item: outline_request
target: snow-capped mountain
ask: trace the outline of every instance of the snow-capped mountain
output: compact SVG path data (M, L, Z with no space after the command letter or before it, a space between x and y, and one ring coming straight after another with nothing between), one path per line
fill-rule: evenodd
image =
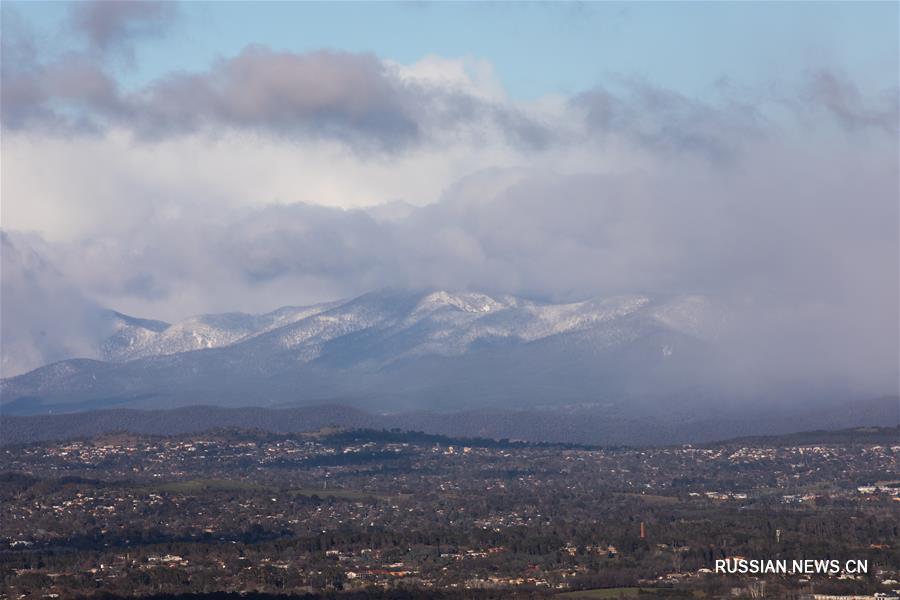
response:
M138 319L116 313L116 332L101 343L101 355L107 362L123 362L141 358L223 347L260 338L246 347L257 352L289 350L306 361L318 359L325 344L343 336L366 330L389 337L392 343L384 349L395 359L411 356L453 356L463 354L473 345L485 340L526 343L561 334L593 328L639 313L660 325L701 339L714 333L715 322L722 317L705 297L676 297L657 302L644 295L624 296L564 304L539 303L510 296L493 297L480 293L454 293L436 291L422 294L383 292L369 294L349 301L320 304L306 307L286 307L261 315L234 313L199 315L174 324Z
M508 407L608 401L625 395L673 393L696 384L703 356L709 358L722 312L707 298L692 296L657 298L641 295L600 298L565 304L550 304L513 297L476 293L378 291L348 300L306 307L287 307L262 315L235 313L197 316L171 325L112 313L113 333L101 342L100 354L104 360L71 359L2 381L2 408L7 412L86 409L101 406L169 406L208 403L228 405L274 405L340 401L382 410L496 405Z
M284 307L272 312L260 315L241 313L232 313L201 315L173 324L135 319L115 312L115 332L103 341L100 349L103 360L119 362L152 356L168 355L195 350L226 346L300 320L328 309L334 304L321 304L307 307Z

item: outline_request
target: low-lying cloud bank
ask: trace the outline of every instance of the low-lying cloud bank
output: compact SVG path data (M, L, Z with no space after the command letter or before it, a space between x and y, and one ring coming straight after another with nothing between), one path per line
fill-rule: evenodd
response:
M158 214L133 227L74 241L42 244L43 260L63 282L53 294L62 303L69 288L102 304L148 317L176 318L190 312L266 309L352 295L387 286L509 293L557 301L634 292L711 295L731 308L731 316L722 338L745 363L740 369L766 377L815 377L842 372L852 383L888 392L896 381L897 355L898 260L896 174L893 165L851 156L825 163L815 156L797 163L797 155L771 145L738 168L657 169L643 173L558 175L506 170L486 171L458 182L440 201L429 206L347 210L302 204L237 209L212 215L185 206L176 220ZM21 253L4 252L4 322L15 323L25 312L11 302L30 298L12 292L22 281L15 264ZM48 306L42 318L55 321L64 316ZM29 240L11 233L12 244L28 248Z

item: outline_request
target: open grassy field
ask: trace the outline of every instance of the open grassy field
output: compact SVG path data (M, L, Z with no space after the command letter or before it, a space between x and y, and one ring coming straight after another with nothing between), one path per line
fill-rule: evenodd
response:
M192 479L178 481L164 482L144 487L149 491L192 494L197 493L223 491L260 491L272 489L255 483L239 480L211 479Z
M283 493L300 496L354 500L362 500L368 498L386 499L388 495L355 490L351 490L335 488L331 489L311 488L280 488L242 480L218 479L188 479L184 480L154 483L140 486L144 491L190 494L198 494L210 492L260 492Z
M558 599L581 600L613 599L624 598L646 598L650 597L667 598L706 598L706 594L701 590L695 590L688 592L673 589L661 588L621 587L601 588L560 593L553 596Z
M641 588L635 587L619 587L615 588L606 588L568 592L557 594L555 598L574 600L586 600L611 599L637 597L642 592ZM645 594L649 590L643 590Z
M354 490L336 489L300 488L286 490L288 494L307 496L318 496L321 498L326 498L331 497L352 500L360 500L368 498L372 498L383 499L389 497L386 495Z
M679 498L672 496L667 496L651 494L642 494L625 492L615 494L618 496L635 500L651 505L667 505L676 504L679 502Z
M335 488L328 489L314 488L293 488L285 489L237 479L188 479L182 480L156 483L139 486L145 490L151 492L163 492L189 494L196 494L212 492L239 492L260 491L276 493L284 493L301 496L317 496L321 498L333 498L349 500L361 500L372 498L383 500L392 496L364 491ZM621 493L621 496L655 505L661 505L677 503L678 499L673 497L643 494Z

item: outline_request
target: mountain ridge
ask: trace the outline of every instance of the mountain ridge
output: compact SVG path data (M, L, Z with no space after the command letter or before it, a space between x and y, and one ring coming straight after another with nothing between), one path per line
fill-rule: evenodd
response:
M444 310L480 317L493 317L499 311L502 316L494 321L494 327L499 325L503 335L517 334L524 342L577 328L596 320L604 320L619 313L626 314L653 301L651 296L640 294L589 299L577 302L558 303L538 302L509 295L493 296L479 292L450 292L443 290L403 292L387 289L369 293L353 298L304 306L284 306L269 312L258 314L237 312L201 314L173 323L134 317L110 310L106 312L116 331L102 342L100 358L107 362L123 362L134 359L175 354L188 351L228 346L281 330L281 340L286 345L302 342L303 338L295 333L292 341L287 335L301 322L318 316L323 321L340 321L354 328L354 324L348 322L348 309L385 298L394 306L382 308L382 323L386 314L395 309L398 301L412 303L402 324L408 326ZM653 314L654 318L675 329L692 327L690 322L672 315L671 303ZM675 303L683 299L686 305L697 305L709 301L700 296L675 296ZM362 311L355 316L365 325L373 325L370 305L370 315ZM503 323L503 318L513 315L521 321ZM526 327L515 332L517 325ZM531 323L522 322L530 316Z
M510 296L494 297L479 293L409 292L382 290L345 301L309 307L281 309L259 316L234 313L196 317L155 332L143 328L138 345L132 340L116 360L94 362L78 359L63 361L2 381L0 410L8 414L85 410L103 406L164 407L183 406L204 402L233 406L331 403L345 401L369 409L446 409L466 406L545 403L556 394L561 402L590 400L598 393L620 395L637 383L637 372L626 372L621 361L631 362L643 379L661 374L675 347L699 349L705 342L672 326L680 299L655 300L645 296L624 296L564 304L539 303ZM136 326L128 323L112 337L121 342L124 335L134 335ZM661 308L667 311L666 323L656 316ZM173 342L169 345L153 343L153 339Z
M120 408L152 410L196 406L291 408L341 404L373 414L458 414L473 410L574 412L566 407L588 407L602 423L657 423L661 430L701 422L707 413L728 421L791 403L800 406L850 398L852 394L822 383L746 388L724 386L721 374L729 364L716 340L727 310L704 296L623 295L559 304L475 292L411 291L386 289L345 300L303 307L284 307L260 315L233 313L202 315L172 324L111 313L120 325L105 342L111 359L67 359L0 381L0 414L20 416Z

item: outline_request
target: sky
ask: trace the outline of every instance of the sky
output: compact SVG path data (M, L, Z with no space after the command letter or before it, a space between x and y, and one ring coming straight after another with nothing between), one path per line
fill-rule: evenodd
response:
M203 312L260 311L345 297L384 287L477 290L560 302L623 293L701 294L720 299L734 314L733 342L746 348L746 360L815 372L837 369L879 391L896 389L898 355L898 26L900 5L894 2L768 3L298 3L10 2L2 3L2 138L0 224L3 230L2 337L30 366L42 362L44 339L66 340L72 352L81 351L93 306L172 321Z
M743 84L764 85L822 66L823 62L852 73L868 85L877 85L887 73L897 72L897 7L892 3L809 2L765 3L409 3L304 3L196 2L181 4L165 35L145 37L135 44L140 60L119 71L120 80L134 88L174 70L201 71L218 58L235 55L249 44L263 44L279 51L306 52L327 48L374 54L384 59L409 64L431 55L453 58L472 57L490 62L502 87L515 99L535 99L547 94L572 94L591 87L608 77L624 74L643 77L663 87L688 94L703 93L722 78L739 78ZM63 53L82 42L68 28L70 5L62 2L10 3L46 42L52 52Z

